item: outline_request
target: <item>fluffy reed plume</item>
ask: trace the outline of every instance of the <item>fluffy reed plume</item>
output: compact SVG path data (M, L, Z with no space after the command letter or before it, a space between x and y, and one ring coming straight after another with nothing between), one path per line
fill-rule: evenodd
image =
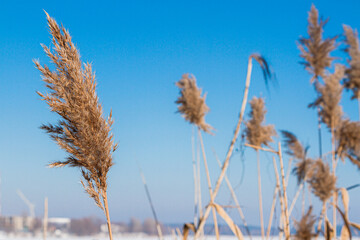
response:
M331 172L328 164L324 163L321 159L317 159L319 160L314 161L311 172L310 177L308 181L310 183L313 193L324 203L331 197L336 188L335 183L336 185L336 176L333 174Z
M315 84L316 90L318 93L318 97L314 102L308 106L311 107L319 106L320 108L319 114L323 123L326 124L329 129L335 129L341 124L342 114L342 108L340 105L341 97L343 88L340 82L344 77L345 70L343 66L339 64L335 66L335 72L332 74L328 74L324 76L323 81L324 79L324 85L318 82Z
M312 5L308 17L308 38L300 37L298 46L301 52L301 57L305 60L302 63L310 74L314 75L311 82L318 79L318 77L323 77L325 73L325 68L330 67L334 58L330 56L331 51L332 51L336 48L335 43L336 37L329 38L323 39L323 28L328 20L323 21L321 18L319 21L319 15L318 11L314 5Z
M312 215L312 207L310 207L306 214L302 216L301 220L299 222L295 220L294 219L295 230L296 228L296 233L294 237L294 239L299 240L311 240L312 238L317 236L314 232L314 226L316 219L314 215Z
M354 164L360 169L360 122L353 122L349 120L344 120L339 128L336 132L336 143L337 141L336 153L343 159L347 157Z
M249 115L251 119L246 123L246 127L245 132L247 140L252 145L260 147L262 145L269 146L269 142L273 142L272 138L276 133L273 125L269 125L265 126L261 124L264 120L266 111L263 98L254 97L250 102L251 107L251 111Z
M353 99L358 98L356 99L360 99L360 49L359 44L358 33L357 31L352 29L351 27L344 25L343 28L344 28L345 42L347 46L345 49L349 57L348 62L350 66L346 70L347 78L345 82L345 87L352 90L354 94L352 98Z
M297 177L298 184L299 184L306 179L306 178L311 171L312 167L314 161L311 159L309 158L305 158L297 162L293 170L292 169L293 174Z
M213 128L205 122L205 116L209 111L209 107L205 103L206 94L201 98L202 89L198 88L196 84L196 80L194 76L187 74L183 74L182 79L175 83L180 89L180 95L175 103L179 104L178 110L186 120L193 124L197 126L205 132L210 133Z
M283 136L285 144L286 150L287 148L286 153L294 157L297 161L295 166L293 170L293 175L294 173L297 177L298 183L299 185L305 178L309 172L311 168L312 160L307 158L306 157L307 149L309 148L304 148L303 146L294 134L288 131L281 131L281 132Z
M284 139L286 149L286 153L298 160L302 160L305 158L307 149L302 146L302 145L294 134L288 131L282 130L281 132Z
M54 19L46 13L49 29L52 36L54 51L42 44L43 49L57 68L53 71L46 65L40 65L39 61L34 61L37 69L42 73L42 78L50 92L46 94L38 93L49 106L52 112L57 113L61 118L58 123L54 125L50 124L41 126L59 146L69 154L65 161L52 162L49 167L62 167L67 166L80 168L84 181L81 182L89 196L94 199L97 206L103 210L107 217L110 239L112 239L107 197L107 175L110 168L113 164L112 153L116 150L117 146L113 141L113 137L110 132L113 122L111 113L106 121L103 117L103 111L95 91L96 87L95 77L90 64L86 63L83 65L78 51L71 40L69 32L62 27L60 28Z

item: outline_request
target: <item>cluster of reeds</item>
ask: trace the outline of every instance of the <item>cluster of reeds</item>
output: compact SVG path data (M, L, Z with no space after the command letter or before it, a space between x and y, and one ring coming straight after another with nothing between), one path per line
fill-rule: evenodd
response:
M288 131L281 131L284 140L285 152L290 158L288 168L290 169L291 159L295 159L295 166L292 172L297 177L298 188L290 205L288 201L287 191L288 177L284 170L284 159L280 143L274 146L272 137L276 134L274 126L263 124L266 112L263 98L253 98L250 102L249 120L244 123L245 146L253 148L257 153L260 222L262 239L265 239L265 232L262 202L260 165L259 151L274 153L273 161L276 182L268 227L266 233L266 240L269 236L277 199L280 200L280 217L279 226L281 239L284 234L286 240L291 238L291 226L295 227L296 233L292 236L296 239L313 239L322 233L326 239L336 239L337 211L345 222L342 233L342 240L351 235L350 226L360 229L360 226L349 221L347 213L348 205L348 195L345 189L337 186L336 166L339 158L343 159L347 158L360 168L360 123L346 118L340 103L344 89L351 89L354 94L353 98L360 99L360 52L357 32L344 25L346 50L348 54L347 66L339 63L333 66L333 52L341 43L337 42L338 36L327 38L323 37L324 27L328 20L319 19L319 13L313 4L309 13L308 24L308 37L301 37L298 44L305 68L311 75L310 81L314 87L317 97L309 106L317 109L319 125L319 156L308 157L308 146L304 147L294 134ZM261 55L252 55L249 59L245 88L241 110L235 132L221 169L221 173L213 190L209 176L210 201L198 223L188 223L184 225L183 239L187 239L189 230L193 230L197 239L212 208L215 223L217 222L216 213L223 217L230 228L239 239L243 239L243 235L232 220L225 216L222 209L215 201L218 191L223 179L226 178L227 184L234 196L231 184L227 178L226 173L236 140L241 130L247 101L253 58L259 62L267 79L269 72L269 66ZM181 89L179 98L177 102L179 111L183 114L184 118L206 132L211 128L204 122L204 116L208 109L201 94L201 90L197 89L194 78L184 75L177 85ZM323 123L331 134L331 165L327 162L326 155L322 156L321 127ZM313 194L322 202L322 208L318 217L312 213L314 209L309 201L309 210L305 213L306 202L305 198L306 184L309 188L308 195ZM301 190L303 191L302 216L300 220L291 222L291 215ZM333 223L331 224L327 216L327 202L331 201ZM343 198L344 212L339 208L338 201L339 195ZM203 157L207 174L209 174L203 147ZM244 215L240 209L240 214L245 225ZM218 239L218 234L216 225L215 230ZM277 166L279 162L280 172ZM317 221L317 229L314 228Z
M272 75L267 61L260 54L252 54L248 60L244 93L239 116L232 139L223 162L218 161L222 169L213 187L201 131L212 134L213 127L205 122L205 116L210 110L205 102L206 96L197 85L195 77L186 73L176 84L180 91L180 95L176 101L179 113L196 128L207 178L210 200L203 210L200 195L195 200L200 209L199 216L195 216L194 223L184 223L183 232L177 231L185 240L192 229L194 237L199 238L209 215L212 210L216 237L220 237L217 224L219 215L239 240L244 239L243 234L238 226L221 205L215 201L224 178L227 183L245 226L246 222L238 200L226 174L236 142L244 124L243 132L246 137L245 146L253 149L257 152L258 189L261 235L265 240L265 231L262 201L260 161L259 151L270 152L273 156L274 173L276 180L266 237L269 239L277 198L280 203L280 219L277 224L280 230L280 238L284 235L286 240L291 238L291 225L296 228L295 239L312 239L322 232L326 239L336 239L337 210L345 222L342 232L342 237L351 236L351 226L360 229L359 225L350 221L348 215L348 194L345 188L336 186L336 166L339 159L348 159L360 168L360 122L345 118L340 104L343 88L353 90L353 99L357 98L360 103L360 52L357 32L344 24L345 50L348 54L347 65L337 64L332 74L334 56L330 56L338 46L337 37L323 38L323 29L328 20L321 20L317 9L312 4L308 20L308 38L301 37L298 45L305 68L311 75L310 81L314 86L317 97L310 106L318 109L319 125L325 124L331 134L331 165L327 164L326 157L321 154L321 128L319 128L320 155L313 158L307 156L308 147L304 147L294 134L288 131L282 131L286 155L295 160L293 171L298 183L298 190L289 205L287 193L288 177L285 173L284 160L281 142L273 144L273 138L276 134L274 125L264 125L266 111L264 99L255 97L250 102L249 120L243 122L247 103L252 70L252 59L258 62L264 75L265 83ZM61 27L47 13L47 18L54 49L42 45L45 52L55 66L55 71L35 60L36 68L41 72L43 80L49 92L46 94L38 93L49 106L51 110L59 115L60 119L57 124L49 124L41 126L60 147L68 153L66 160L50 163L49 167L60 167L67 166L79 168L83 178L82 183L85 190L106 215L110 240L112 236L107 195L107 175L113 163L112 153L117 149L110 130L113 123L111 112L107 120L103 116L102 108L96 93L96 80L90 64L83 63L68 31ZM319 219L313 215L313 207L309 205L309 210L305 214L305 183L311 191L323 204ZM299 221L290 221L292 211L302 188L303 192L302 217ZM200 166L194 163L194 183L198 193L200 186ZM333 225L327 218L326 204L332 197ZM337 205L340 195L343 203L343 210ZM314 230L315 221L319 226ZM287 169L291 169L291 159Z

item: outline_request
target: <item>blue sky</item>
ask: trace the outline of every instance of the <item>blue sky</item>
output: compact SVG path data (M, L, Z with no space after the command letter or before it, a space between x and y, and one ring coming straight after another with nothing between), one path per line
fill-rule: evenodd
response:
M2 210L4 215L21 214L28 210L16 193L19 188L36 206L36 214L40 216L43 212L42 202L45 196L49 197L49 216L78 217L93 215L103 217L101 212L84 192L79 181L80 175L78 169L47 169L46 164L52 161L64 159L65 154L38 128L42 123L55 122L57 118L35 92L46 91L32 60L39 59L41 63L49 63L39 43L51 44L43 9L68 29L81 53L82 60L91 62L96 73L98 85L98 93L106 114L112 109L115 121L113 131L120 148L114 153L115 165L109 173L109 201L112 220L127 221L131 216L143 219L152 216L141 181L136 161L141 165L147 179L160 222L184 222L193 220L193 186L191 158L191 140L192 128L176 112L175 101L179 93L175 83L183 73L194 73L199 84L207 94L207 103L211 110L205 120L217 129L215 136L204 135L212 181L216 180L220 171L210 149L214 149L223 160L236 123L242 97L248 57L252 52L260 53L266 57L277 77L277 84L266 91L258 65L254 64L250 96L265 96L268 111L266 122L275 125L277 130L284 129L292 131L305 143L311 145L310 155L317 156L316 112L306 107L316 96L309 82L310 76L299 63L300 59L296 43L300 35L306 35L307 15L312 2L307 1L98 1L3 1L0 10L0 98L1 104L0 131L0 161ZM228 174L234 184L248 221L252 224L258 224L256 169L256 159L251 149L246 149L244 157L239 154L234 154ZM325 37L342 33L342 23L360 29L359 13L360 1L345 0L341 4L337 1L314 1L322 16L331 18L325 29ZM268 216L274 185L271 156L264 154L262 160L265 216ZM348 186L358 182L359 172L350 163L339 164L338 186ZM350 92L343 95L343 108L349 118L358 119L357 103L349 100ZM353 221L360 221L360 206L352 204L350 216ZM217 201L226 205L230 196L224 184ZM350 192L351 200L355 203L360 197L360 189ZM324 151L330 151L328 133L324 133ZM294 177L289 184L289 198L296 188ZM203 178L203 204L207 203L208 195ZM343 53L336 51L334 55L344 57Z

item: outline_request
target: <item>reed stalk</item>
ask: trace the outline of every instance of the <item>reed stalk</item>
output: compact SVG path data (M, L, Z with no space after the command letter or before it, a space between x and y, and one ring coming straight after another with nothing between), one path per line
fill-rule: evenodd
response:
M278 145L279 153L278 151L279 157L281 172L281 174L283 190L284 206L285 222L285 226L284 226L286 230L285 233L286 233L285 238L288 239L290 238L290 227L289 222L288 205L286 189L288 187L286 187L284 171L283 161L281 148L281 144L279 141Z
M273 164L275 173L276 181L276 185L279 189L278 193L279 193L280 206L281 210L281 219L283 224L286 225L285 215L285 211L284 202L283 194L281 194L280 187L280 180L277 165L275 158L274 156L273 159ZM288 229L284 228L284 232L287 237L287 230ZM280 232L280 239L282 238L281 236L282 232Z
M225 175L226 171L228 167L230 158L233 152L234 147L235 143L240 131L240 126L243 120L244 113L245 111L250 83L252 68L252 60L253 56L250 56L248 62L247 75L245 84L245 88L243 97L241 109L235 131L231 142L224 162L222 168L220 175L217 180L213 194L213 199L215 199L219 190L221 184ZM198 238L200 233L204 226L207 218L209 215L211 208L209 204L205 209L204 216L200 220L197 230L195 234L195 238Z
M258 179L258 189L259 207L260 220L261 228L261 234L263 240L265 238L264 227L263 211L262 200L261 182L260 162L259 154L259 150L256 150L257 159L257 163Z
M195 149L195 141L194 127L193 125L192 132L191 142L192 144L192 161L193 169L194 187L194 224L197 224L198 214L198 186L197 181L198 183L197 172L196 164ZM195 226L196 228L196 225Z
M270 232L271 230L273 217L275 209L276 203L278 192L280 189L280 187L276 184L274 191L272 203L272 207L271 205L269 220L267 229L266 238L268 240L270 236Z
M250 230L249 229L249 228L244 215L242 209L240 205L237 197L231 184L231 183L228 178L226 174L225 175L225 181L231 193L231 195L235 203L236 207L243 222L243 223L248 235L249 235L250 239L252 239ZM221 169L221 163L217 155L214 150L214 154L218 163L218 164Z
M207 179L209 191L210 197L210 203L213 204L214 202L212 187L208 166L206 158L206 156L203 141L200 128L198 128L198 134L200 141L201 147L204 163ZM219 233L217 221L216 210L213 208L212 207L214 225L216 237L217 240L219 240Z

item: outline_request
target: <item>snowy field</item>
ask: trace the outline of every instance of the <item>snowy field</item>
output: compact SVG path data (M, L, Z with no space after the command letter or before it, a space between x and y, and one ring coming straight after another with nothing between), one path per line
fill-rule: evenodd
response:
M46 239L49 240L61 240L59 239L68 240L107 240L110 238L106 237L99 237L93 236L91 237L50 237ZM115 236L114 239L121 240L158 240L158 238L154 236L146 236L142 235L136 236L133 235L129 236ZM14 240L36 240L34 239L42 240L42 237L15 237L0 235L0 240L5 240L9 239ZM221 236L220 239L223 240L237 240L237 238L233 236ZM166 236L165 235L164 240L176 240L173 236ZM208 236L204 238L207 240L216 240L215 236ZM261 240L261 237L257 236L256 237L252 237L252 240ZM275 240L279 239L275 235L274 237L270 237L270 239ZM354 240L360 240L360 238L356 237L351 238ZM245 236L245 240L250 240L250 238L246 237ZM323 240L324 238L319 237L318 240ZM187 239L192 240L192 236ZM180 240L178 237L177 240Z

